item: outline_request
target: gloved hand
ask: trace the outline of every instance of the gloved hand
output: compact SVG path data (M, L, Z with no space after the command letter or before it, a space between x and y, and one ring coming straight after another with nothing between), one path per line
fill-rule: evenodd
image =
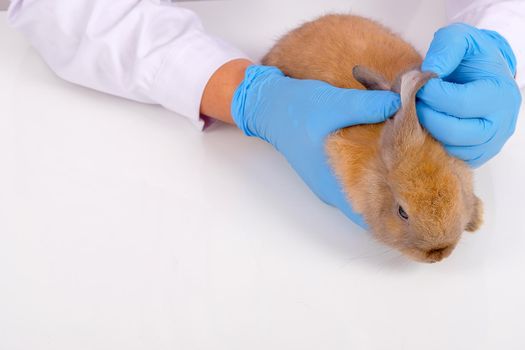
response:
M325 151L325 139L331 133L341 128L358 124L382 122L397 111L400 105L399 96L391 92L339 89L321 81L309 80L298 80L287 77L276 67L250 66L246 72L244 80L236 90L232 103L232 113L235 123L246 135L259 137L273 145L288 161L315 194L325 202L340 209L352 220L365 228L364 220L352 210L327 162Z
M473 167L480 166L496 155L514 132L521 103L521 95L514 78L516 71L516 59L507 41L496 32L478 29L465 24L453 24L439 30L435 35L421 69L434 72L442 79L431 79L419 93L418 114L423 125L435 138L443 143L450 154L466 161Z

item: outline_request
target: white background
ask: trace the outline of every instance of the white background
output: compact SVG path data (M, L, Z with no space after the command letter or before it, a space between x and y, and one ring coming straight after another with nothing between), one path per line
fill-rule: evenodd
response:
M159 107L144 105L105 95L63 82L52 74L23 38L5 26L5 13L0 15L0 350L167 349L187 350L200 349L313 349L524 349L525 276L524 169L525 132L523 119L513 139L498 157L476 172L478 194L485 201L486 222L481 232L466 236L450 258L435 265L414 264L378 243L343 216L314 197L277 152L261 141L245 137L233 127L217 124L201 134L187 121ZM280 34L301 22L331 10L352 11L379 19L398 31L424 52L435 30L445 23L443 5L438 1L320 1L193 2L188 6L200 13L208 29L242 47L254 57L260 57Z

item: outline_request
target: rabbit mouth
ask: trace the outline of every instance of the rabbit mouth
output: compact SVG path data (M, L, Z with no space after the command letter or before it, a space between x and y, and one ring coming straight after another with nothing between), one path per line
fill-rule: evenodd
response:
M432 263L438 262L449 256L453 249L453 247L449 246L440 248L434 249L432 249L426 252L426 254L427 262Z
M454 249L454 245L445 246L429 249L415 249L413 248L408 251L403 252L413 259L420 262L431 263L436 263L441 261L446 258L451 254Z

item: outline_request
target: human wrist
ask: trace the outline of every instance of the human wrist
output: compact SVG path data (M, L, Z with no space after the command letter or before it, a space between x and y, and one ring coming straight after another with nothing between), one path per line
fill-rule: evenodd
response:
M200 110L201 114L230 124L234 123L231 111L231 105L234 93L244 79L246 69L253 64L250 60L244 59L236 59L226 63L216 70L209 80L204 90L201 101Z
M256 136L264 139L263 135L259 135L255 124L256 102L256 98L264 94L261 90L265 87L266 83L273 77L283 77L284 75L278 68L269 66L255 65L251 65L246 69L244 78L237 88L233 96L231 106L231 114L236 125L248 136Z

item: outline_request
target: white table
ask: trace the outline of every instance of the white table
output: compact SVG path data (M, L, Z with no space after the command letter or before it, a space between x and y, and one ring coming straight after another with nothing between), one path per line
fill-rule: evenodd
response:
M499 157L477 171L477 191L485 202L486 222L479 234L467 235L449 260L432 265L413 263L382 246L340 214L315 198L276 151L264 143L244 136L234 128L218 124L201 134L187 121L159 107L139 104L74 86L55 77L22 37L5 26L5 13L0 15L0 350L167 349L225 349L229 350L308 349L525 349L523 317L525 310L525 203L525 134L523 118L516 134ZM281 1L204 2L187 4L201 14L209 30L239 45L258 58L282 32L302 21L333 9L375 16L403 34L424 52L434 30L444 23L443 4L435 1L320 1Z

